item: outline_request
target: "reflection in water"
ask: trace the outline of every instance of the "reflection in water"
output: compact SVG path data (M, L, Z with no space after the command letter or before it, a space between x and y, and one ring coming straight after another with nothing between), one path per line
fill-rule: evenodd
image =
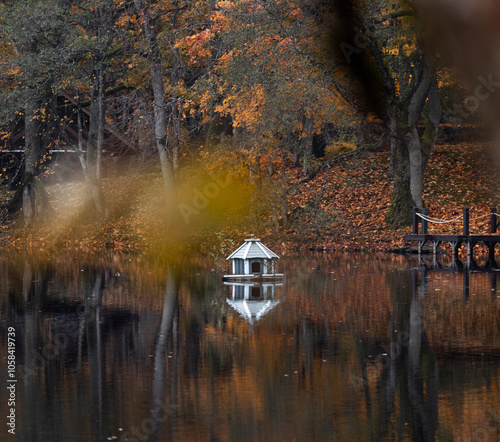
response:
M470 274L476 272L486 273L490 275L490 292L492 300L496 298L497 282L496 274L500 271L495 259L491 258L482 265L480 265L469 256L468 255L466 263L464 263L458 259L454 259L450 262L445 264L437 260L436 256L434 256L431 262L419 256L419 269L425 271L432 270L433 272L456 273L462 273L463 279L463 299L464 303L468 301L470 294Z
M377 420L382 423L376 435L376 440L383 440L393 431L398 433L406 426L411 427L411 440L422 441L435 441L438 417L437 401L438 397L439 378L436 360L425 333L423 308L422 303L425 297L426 278L419 282L418 271L396 273L390 276L388 281L393 301L393 316L389 322L390 347L388 353L383 354L378 403L382 405L379 409L380 418ZM397 415L397 427L393 428L392 415Z
M231 286L232 290L232 299L227 299L228 304L252 325L259 320L277 305L279 302L275 297L276 287L284 285L280 283L275 284L269 283L253 283L249 282L231 283L225 282L224 286Z
M89 378L91 399L92 421L96 423L96 433L102 436L104 421L104 401L103 380L105 376L105 365L102 342L102 298L104 286L104 273L95 269L91 269L85 273L84 286L84 313L79 325L85 324L85 336L90 374ZM81 380L82 366L82 359L79 360L78 371ZM83 343L83 333L79 341L81 346Z
M148 440L153 441L186 440L350 440L498 440L500 433L500 351L499 298L496 289L496 270L447 271L444 262L438 266L397 257L336 256L325 258L312 256L282 262L289 277L285 285L223 284L219 275L209 270L211 264L161 263L116 258L90 265L60 261L40 261L16 257L0 263L0 358L6 358L6 327L16 327L17 384L18 441ZM0 390L0 414L7 411L6 391ZM0 378L6 378L6 366L1 366Z
M34 373L37 367L38 361L38 350L40 347L40 319L39 310L45 296L47 288L47 283L46 272L42 269L34 269L29 262L25 262L24 267L22 281L22 297L24 309L23 322L24 337L23 341L24 351L24 365L25 373L29 374L24 385L24 395L26 407L23 410L22 420L32 432L36 431L37 424L44 417L39 411L35 401L37 393ZM21 387L17 390L21 394Z
M170 415L175 418L174 410L171 406L170 401L176 401L176 384L178 372L179 358L179 345L178 341L179 335L178 327L177 278L170 265L167 269L167 278L165 296L160 324L155 351L155 355L151 412L151 430L146 427L146 431L142 428L145 434L151 434L148 440L153 441L160 440L161 432L161 425ZM174 344L172 353L173 364L168 364L167 349L168 338L172 335ZM167 373L171 375L171 399L165 394L165 385ZM165 439L175 440L174 435L170 438L166 435ZM171 373L167 372L167 365L172 365L170 368ZM176 426L172 418L172 429Z

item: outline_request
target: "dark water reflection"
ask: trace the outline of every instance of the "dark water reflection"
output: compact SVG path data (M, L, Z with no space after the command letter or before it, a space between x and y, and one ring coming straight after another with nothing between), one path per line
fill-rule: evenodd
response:
M0 383L0 414L5 417L10 414L7 363L8 327L16 329L16 437L8 435L7 419L3 418L0 440L39 441L138 440L363 441L376 440L500 440L500 295L496 289L497 272L494 268L408 260L401 257L381 256L306 257L281 260L286 279L283 285L249 286L224 285L212 262L164 264L143 259L111 258L90 265L74 260L41 260L13 255L0 260Z

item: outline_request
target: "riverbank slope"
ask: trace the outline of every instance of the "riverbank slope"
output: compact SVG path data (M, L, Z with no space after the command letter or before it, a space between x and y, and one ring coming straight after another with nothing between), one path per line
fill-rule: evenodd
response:
M211 217L210 207L188 212L190 218L178 231L188 232L177 238L184 249L200 250L212 255L223 253L235 246L247 235L254 232L280 253L294 253L300 250L320 250L332 252L386 251L408 247L403 238L411 227L395 228L384 220L390 205L392 190L392 179L388 176L389 154L388 149L380 149L345 158L326 167L312 179L305 181L300 169L288 166L287 225L283 226L282 217L278 219L279 233L271 213L257 226L249 222L245 204L241 205L241 213L228 214L225 220L219 216L215 222ZM107 251L130 253L147 253L158 247L168 245L161 207L162 183L158 173L152 171L142 174L137 173L104 179L104 190L109 206L108 217L90 221L84 215L81 204L85 190L81 181L47 185L52 211L46 221L30 228L25 227L19 219L6 214L5 200L12 195L3 188L1 192L2 212L0 223L0 247L7 249L54 252L63 250L93 253ZM500 207L494 155L488 143L479 141L451 142L444 140L437 144L426 170L424 200L432 216L443 219L451 219L461 214L464 206L470 207L471 219L488 213L491 207ZM237 199L234 194L222 192L207 203L227 212L226 205ZM431 232L452 233L461 231L460 222L429 227ZM488 217L471 221L471 233L487 233L489 221ZM194 193L203 188L190 186L183 194ZM318 168L327 161L319 158L311 167Z

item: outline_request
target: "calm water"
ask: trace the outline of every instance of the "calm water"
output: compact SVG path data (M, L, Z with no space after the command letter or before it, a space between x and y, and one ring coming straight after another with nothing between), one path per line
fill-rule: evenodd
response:
M406 440L475 441L500 440L500 288L497 272L444 267L424 270L416 260L385 256L313 256L281 260L280 268L287 275L284 285L259 287L223 285L221 273L211 262L185 262L173 264L114 257L90 264L72 260L35 260L29 257L11 256L0 259L0 411L0 440L37 441L175 440L200 441L363 441ZM15 333L15 383L8 380L8 332ZM10 408L15 408L15 437L7 432ZM9 398L15 400L14 407L8 405Z

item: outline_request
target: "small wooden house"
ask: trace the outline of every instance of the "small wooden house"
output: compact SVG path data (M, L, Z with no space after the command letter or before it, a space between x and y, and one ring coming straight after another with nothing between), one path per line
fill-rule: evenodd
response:
M250 238L245 240L243 244L226 259L232 261L232 275L224 275L224 279L258 279L279 278L284 275L275 273L275 264L274 260L280 257L263 244L252 234Z

